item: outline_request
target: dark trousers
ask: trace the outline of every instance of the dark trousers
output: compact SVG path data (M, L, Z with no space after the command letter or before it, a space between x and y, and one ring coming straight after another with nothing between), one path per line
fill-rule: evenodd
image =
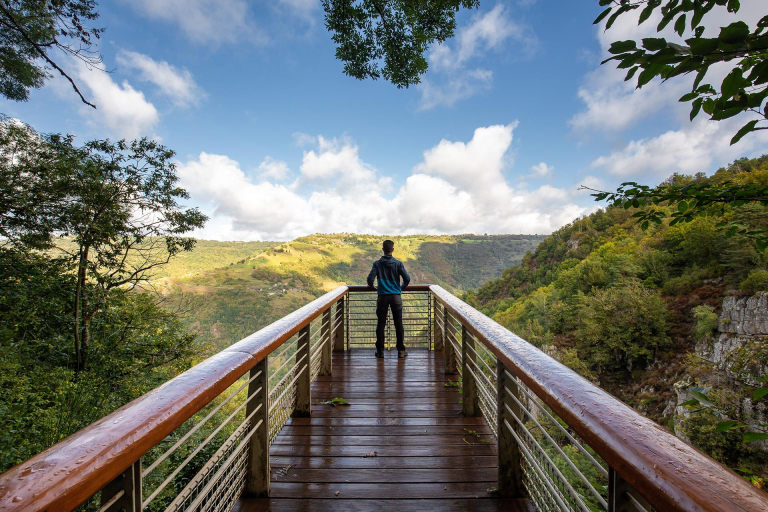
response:
M404 341L404 330L402 316L402 297L398 294L389 294L387 295L378 295L376 311L377 318L376 339L376 348L377 352L383 352L385 345L385 328L388 310L391 309L396 332L397 346L398 351L405 350Z

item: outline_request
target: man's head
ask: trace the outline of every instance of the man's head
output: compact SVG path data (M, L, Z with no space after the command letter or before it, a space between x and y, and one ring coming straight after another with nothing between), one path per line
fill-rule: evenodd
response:
M390 255L393 253L394 249L394 242L391 240L385 240L382 245L382 249L385 254L386 255Z

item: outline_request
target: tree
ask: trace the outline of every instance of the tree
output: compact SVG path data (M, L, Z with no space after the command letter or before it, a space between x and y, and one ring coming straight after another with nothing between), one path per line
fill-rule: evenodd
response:
M57 135L42 136L23 126L9 126L5 122L0 139L0 184L12 199L0 201L0 234L8 237L8 243L18 250L52 248L52 235L68 238L55 245L72 264L76 278L72 302L76 364L78 369L83 369L90 338L89 327L96 314L103 310L113 296L131 290L149 278L153 269L166 263L178 252L192 250L195 240L182 235L202 226L207 219L197 208L182 208L177 200L189 198L186 191L178 187L173 151L145 138L131 142L90 141L81 147L75 146L73 137Z
M720 28L718 37L704 37L705 27L702 23L705 16L716 6L726 6L728 12L737 13L740 8L740 0L599 0L600 6L608 6L593 23L598 23L607 17L606 30L622 15L641 8L638 24L644 23L659 9L663 17L657 27L658 33L674 21L674 31L682 37L689 25L695 36L685 40L687 46L671 42L663 38L645 38L639 43L633 40L615 41L608 50L615 55L602 62L619 61L618 67L628 70L625 80L631 80L637 73L637 88L641 88L656 77L666 80L685 74L696 73L691 92L681 97L680 102L691 102L691 121L703 110L712 120L719 121L749 112L759 117L748 121L732 138L731 145L752 131L768 129L768 125L757 125L768 120L768 109L762 108L768 96L768 26L768 14L759 20L754 32L741 20ZM731 63L731 69L717 90L712 84L702 83L711 66L722 63Z
M452 37L456 26L455 15L462 8L471 9L479 5L479 0L323 0L326 28L333 33L332 38L337 45L336 57L344 62L344 73L360 80L368 78L377 79L382 76L400 88L420 83L420 76L427 71L428 64L424 54L433 42L441 43Z
M92 66L99 66L102 57L92 48L104 28L88 28L87 23L96 20L99 15L95 10L97 3L93 0L0 0L0 94L15 101L27 101L31 89L42 87L50 75L46 67L52 68L69 81L83 103L95 108L93 104L87 101L69 74L54 60L53 50L57 49Z

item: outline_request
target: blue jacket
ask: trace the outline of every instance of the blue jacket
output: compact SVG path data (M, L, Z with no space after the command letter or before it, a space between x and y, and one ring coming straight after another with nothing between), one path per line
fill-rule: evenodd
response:
M401 294L401 291L407 287L410 282L410 277L405 268L402 262L389 255L385 255L378 260L374 262L371 270L367 278L367 282L369 286L373 286L374 279L378 278L378 295ZM403 280L402 286L400 283L400 276Z

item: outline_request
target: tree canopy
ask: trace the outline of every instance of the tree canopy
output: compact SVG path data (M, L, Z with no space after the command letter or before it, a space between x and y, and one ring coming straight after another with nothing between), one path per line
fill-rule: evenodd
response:
M0 71L0 94L11 100L27 101L31 89L42 87L51 76L47 68L52 68L68 80L82 101L86 104L95 108L83 95L73 79L56 61L54 49L81 60L90 66L99 66L102 57L92 47L105 29L88 27L88 23L99 18L95 0L0 0Z
M479 5L479 0L323 0L326 26L332 34L333 41L337 44L336 57L344 63L344 73L360 80L369 78L376 79L383 77L401 89L420 83L420 76L427 71L428 64L424 54L433 42L442 43L453 36L456 25L455 14L462 8L471 9Z

